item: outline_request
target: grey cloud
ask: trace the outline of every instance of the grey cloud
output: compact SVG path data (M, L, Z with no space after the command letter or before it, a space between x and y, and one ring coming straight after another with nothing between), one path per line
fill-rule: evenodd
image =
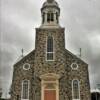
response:
M70 50L76 54L76 55L78 54L79 56L79 48L82 48L82 59L83 59L89 64L89 68L91 83L91 88L94 88L98 82L99 84L100 82L100 49L100 12L99 14L100 8L100 1L98 0L69 0L62 4L64 8L61 9L64 9L63 13L64 13L62 17L62 24L64 24L67 30L66 31L66 48ZM64 2L63 0L62 2Z

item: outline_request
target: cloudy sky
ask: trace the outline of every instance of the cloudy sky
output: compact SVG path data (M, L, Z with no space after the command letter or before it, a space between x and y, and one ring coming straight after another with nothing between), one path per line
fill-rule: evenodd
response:
M3 96L7 96L6 95L10 87L11 83L13 68L13 64L20 58L21 54L21 50L23 47L25 56L27 54L34 49L35 45L35 28L41 25L41 16L40 9L42 5L45 0L1 0L0 3L0 7L1 11L0 16L0 87L2 87L4 92ZM96 87L96 84L100 83L100 0L55 0L59 3L61 10L60 22L62 26L66 28L65 35L66 33L66 48L76 55L79 55L79 48L82 48L82 59L88 63L89 65L89 70L91 87L92 89Z

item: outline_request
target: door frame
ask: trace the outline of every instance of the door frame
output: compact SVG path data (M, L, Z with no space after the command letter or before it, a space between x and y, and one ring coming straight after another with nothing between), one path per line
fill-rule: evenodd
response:
M47 84L53 84L54 85L54 89L51 90L56 90L56 100L59 100L59 77L60 79L59 75L52 73L47 73L49 74L41 75L40 79L41 77L41 100L44 100L44 91L46 90L45 86L46 88ZM50 89L49 87L48 91Z

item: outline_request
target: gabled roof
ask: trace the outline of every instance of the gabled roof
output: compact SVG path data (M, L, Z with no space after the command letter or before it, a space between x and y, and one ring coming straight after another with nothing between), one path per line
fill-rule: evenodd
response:
M35 50L32 51L28 54L22 58L21 56L20 59L13 65L15 66L20 63L24 61L25 60L30 58L31 55L34 60L34 58ZM79 60L83 63L89 65L80 58L75 55L68 50L66 48L65 51L67 56L68 54L74 58L75 58Z
M87 65L89 65L80 58L74 54L69 51L70 50L65 49L66 53L66 56L68 54L72 56L72 57L77 59L81 61L83 63Z
M31 55L34 60L35 49L34 51L33 49L30 53L23 57L21 57L21 59L17 61L14 65L15 66L20 63L24 61L25 60L30 58Z

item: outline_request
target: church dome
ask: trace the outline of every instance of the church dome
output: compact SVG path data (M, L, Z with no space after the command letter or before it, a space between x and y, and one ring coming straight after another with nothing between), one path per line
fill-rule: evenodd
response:
M58 3L54 0L50 0L53 2L49 2L49 0L48 0L45 2L44 3L42 8L52 6L59 7Z
M54 27L59 27L59 23L60 9L58 3L54 0L46 0L46 2L44 2L42 7L41 10L42 19L42 23L41 27L49 27L54 26L52 27L56 26Z

